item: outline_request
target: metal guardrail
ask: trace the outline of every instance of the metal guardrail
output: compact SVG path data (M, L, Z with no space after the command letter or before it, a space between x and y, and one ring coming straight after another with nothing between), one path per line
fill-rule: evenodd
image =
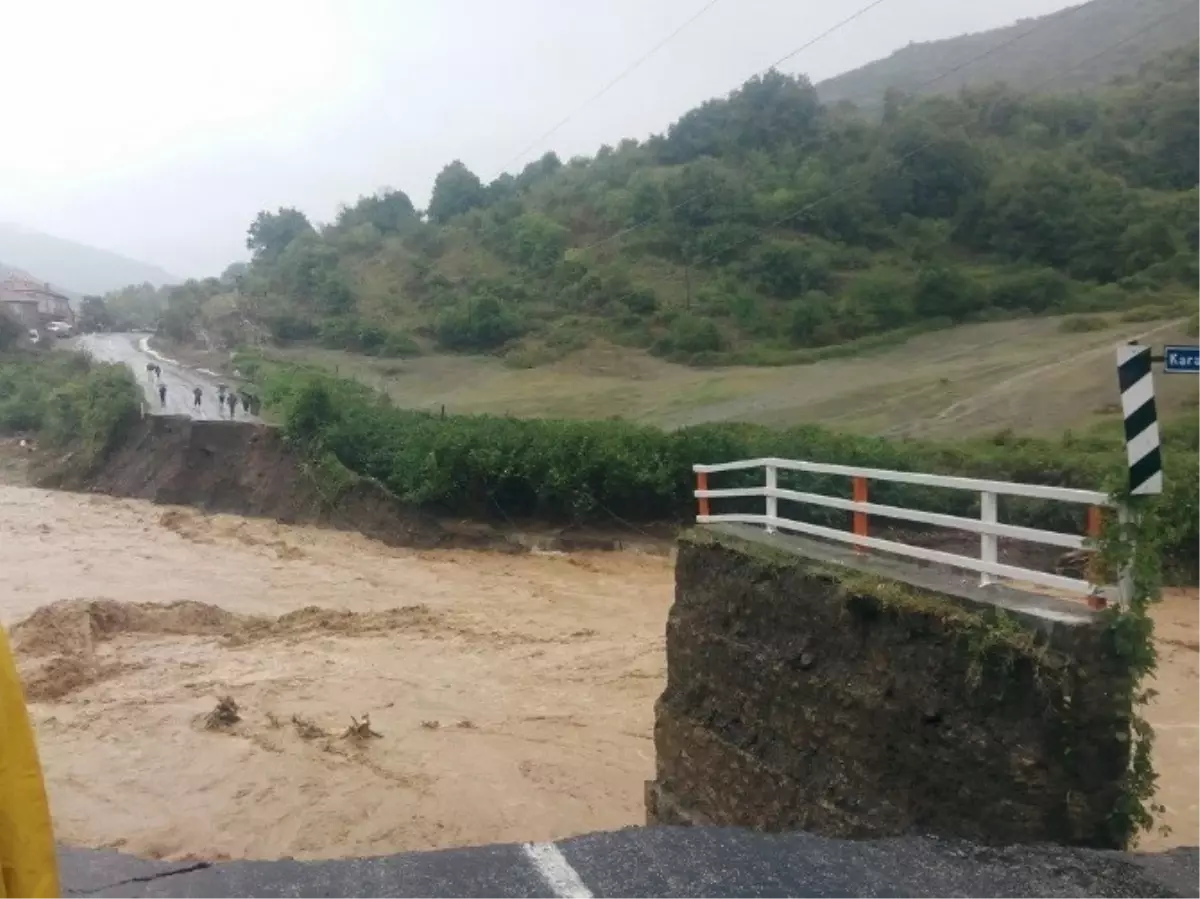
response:
M1087 538L1099 537L1103 507L1114 507L1123 521L1127 517L1125 507L1115 504L1106 493L1089 490L771 458L761 458L710 465L693 465L698 481L694 494L699 502L697 523L736 523L762 525L770 532L790 531L851 544L859 551L872 549L979 573L981 587L994 583L998 577L1057 588L1090 598L1093 607L1103 607L1098 586L1081 579L998 562L998 540L1002 537L1076 550L1085 549L1085 536L998 522L998 497L1003 495L1087 505ZM976 492L980 497L980 518L972 518L868 502L868 482L874 480ZM868 536L868 519L871 515L966 531L980 534L979 558ZM778 472L785 471L851 477L853 500L778 487ZM778 515L779 499L853 512L851 532L782 517ZM760 487L709 489L708 474L764 468L764 484ZM765 514L732 513L711 515L710 500L743 497L765 497ZM1118 593L1124 606L1127 595L1127 577L1123 573Z

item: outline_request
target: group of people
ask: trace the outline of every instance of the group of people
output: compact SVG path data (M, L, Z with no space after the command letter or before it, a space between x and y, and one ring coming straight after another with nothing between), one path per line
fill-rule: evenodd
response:
M218 409L223 417L226 408L231 419L235 417L239 402L244 412L257 416L261 404L257 396L245 390L235 392L222 382L218 387ZM165 408L166 402L167 385L162 382L162 369L157 363L150 362L146 364L147 376L152 382L157 381L157 390L161 407ZM203 388L196 385L193 389L193 408L201 410L203 399Z
M235 392L222 382L218 387L218 407L222 415L227 406L230 419L235 417L239 401L244 412L257 415L260 407L260 402L256 396L244 390ZM203 397L203 389L197 385L193 390L194 408L201 408Z

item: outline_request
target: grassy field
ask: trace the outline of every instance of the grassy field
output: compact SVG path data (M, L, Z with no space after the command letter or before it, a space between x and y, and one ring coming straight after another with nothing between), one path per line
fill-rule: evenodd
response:
M641 352L609 345L594 345L555 363L530 369L511 369L495 358L475 356L430 356L407 360L386 360L312 348L267 351L268 357L317 365L384 390L402 406L460 413L487 412L525 417L621 418L672 427L715 421L743 421L777 426L813 422L840 429L881 435L946 438L991 434L1006 429L1022 434L1055 434L1119 416L1114 351L1116 343L1139 337L1144 343L1195 342L1184 335L1185 321L1121 322L1113 315L1102 329L1070 334L1069 319L1044 318L973 325L925 334L886 350L802 366L698 369L668 363ZM1169 420L1197 412L1197 378L1185 376L1157 377L1160 417Z

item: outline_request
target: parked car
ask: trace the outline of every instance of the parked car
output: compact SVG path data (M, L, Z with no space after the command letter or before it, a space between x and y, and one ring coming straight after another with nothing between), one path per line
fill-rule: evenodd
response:
M52 321L46 327L47 331L57 337L64 338L71 337L73 332L69 323L60 321Z

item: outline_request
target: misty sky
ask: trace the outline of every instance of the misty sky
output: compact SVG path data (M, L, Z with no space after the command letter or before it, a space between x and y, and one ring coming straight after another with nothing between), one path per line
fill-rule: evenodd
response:
M245 229L258 210L294 204L315 220L332 219L338 204L383 186L402 187L419 207L427 202L433 178L445 163L459 157L486 182L515 155L706 4L704 0L334 0L158 0L81 3L64 0L9 0L4 5L4 74L0 88L5 137L0 143L0 218L153 262L185 277L215 274L244 252ZM613 90L516 163L514 169L552 148L565 159L627 136L645 138L706 98L721 95L863 5L868 0L722 0ZM1003 25L1073 5L1071 0L889 0L789 61L784 70L807 73L815 82L887 54L905 45Z

